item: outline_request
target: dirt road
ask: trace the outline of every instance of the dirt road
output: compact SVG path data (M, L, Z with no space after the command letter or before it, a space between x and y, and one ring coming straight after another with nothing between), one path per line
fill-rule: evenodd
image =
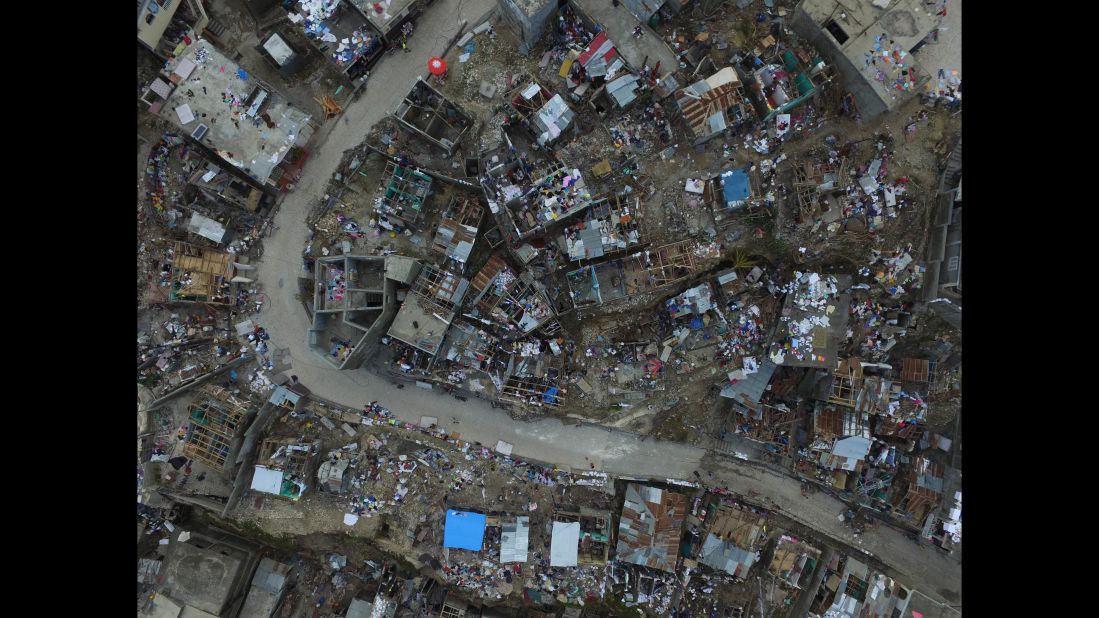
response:
M307 234L304 217L322 195L344 152L360 143L369 128L392 110L415 77L424 71L428 58L441 52L463 18L474 22L495 4L494 0L439 0L421 17L410 53L397 53L382 60L373 72L364 95L324 130L295 190L284 198L276 218L277 231L265 242L264 255L257 272L269 302L255 321L267 329L275 346L288 348L288 360L303 383L318 395L347 406L357 407L376 399L405 421L418 422L421 415L434 416L467 439L493 445L500 439L513 444L516 455L585 469L589 456L598 468L613 474L688 479L701 467L706 451L686 445L639 439L635 434L584 425L565 426L555 419L524 424L476 399L461 403L447 396L410 387L399 390L384 379L363 370L335 371L307 345L308 318L296 296L303 244ZM725 463L718 475L728 478L728 487L740 493L750 488L770 497L788 514L794 513L807 525L831 535L843 535L835 516L844 508L837 500L822 494L802 499L796 482L746 466ZM911 575L908 583L939 598L945 591L960 596L960 565L919 547L892 530L882 530L864 536L862 545L902 572Z

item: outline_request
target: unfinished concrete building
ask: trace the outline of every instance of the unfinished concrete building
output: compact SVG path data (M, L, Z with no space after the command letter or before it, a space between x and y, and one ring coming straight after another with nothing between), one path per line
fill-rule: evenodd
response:
M443 150L449 157L474 124L473 118L449 100L418 76L411 89L392 115L403 128Z
M389 335L431 356L436 355L441 347L445 335L469 288L469 281L454 274L429 265L424 265L396 315L388 331Z
M526 56L540 39L547 22L557 13L559 2L555 0L496 0L499 13L512 30L519 42L519 53Z
M840 2L836 0L804 0L798 4L789 22L790 28L822 52L835 64L846 88L854 94L860 114L866 121L895 108L920 91L931 76L913 55L942 20L917 0L901 0L890 3L877 0L860 0Z
M333 366L339 369L352 369L360 367L368 350L380 337L396 313L395 283L385 277L386 261L393 257L344 255L317 259L315 265L315 285L313 303L313 323L309 333L309 344Z
M308 155L317 127L306 112L294 107L271 86L257 79L252 71L240 67L207 41L199 39L166 64L161 79L164 100L153 104L148 110L175 125L199 147L244 172L263 185L285 190L295 182ZM226 96L233 100L226 105Z
M447 262L443 265L459 274L464 274L467 263L478 238L478 232L484 209L477 200L463 197L455 197L448 206L437 227L432 247L433 251L442 254Z
M167 547L167 556L161 569L161 583L153 603L159 606L155 615L181 615L196 615L237 616L245 600L251 575L257 567L259 547L225 532L215 539L193 530L178 530ZM185 542L178 539L185 531L190 536ZM170 613L174 605L176 614Z
M625 499L620 519L616 553L619 560L642 566L670 572L675 571L679 553L679 545L688 505L687 497L683 494L651 486L631 483L626 487Z
M188 408L189 427L183 449L183 455L204 463L215 470L222 471L231 465L242 442L242 434L247 427L246 419L253 406L245 399L240 399L223 388L210 385L201 386L200 394Z

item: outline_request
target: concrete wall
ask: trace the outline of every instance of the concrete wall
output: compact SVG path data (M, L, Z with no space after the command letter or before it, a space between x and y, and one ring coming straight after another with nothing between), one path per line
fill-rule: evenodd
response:
M864 120L869 120L888 110L886 104L866 81L862 74L842 52L830 35L822 28L799 6L795 11L788 26L800 37L815 47L836 69L841 79L841 87L854 95L859 113Z
M142 411L148 411L153 410L170 400L186 392L195 387L208 382L217 377L226 373L231 369L239 366L245 362L254 358L253 353L245 353L240 357L206 374L187 384L180 387L145 406Z
M556 15L557 9L557 0L497 0L500 15L513 31L520 42L519 53L526 56L541 37L547 21Z

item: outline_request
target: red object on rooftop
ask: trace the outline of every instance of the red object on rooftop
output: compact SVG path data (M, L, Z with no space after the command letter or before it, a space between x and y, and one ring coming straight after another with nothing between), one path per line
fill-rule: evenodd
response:
M447 70L445 60L439 57L432 57L428 62L428 70L434 75L439 76L444 74Z

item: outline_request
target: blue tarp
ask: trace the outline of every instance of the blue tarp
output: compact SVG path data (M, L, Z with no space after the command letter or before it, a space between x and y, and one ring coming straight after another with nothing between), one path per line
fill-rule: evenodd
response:
M555 402L555 397L558 392L558 387L550 387L544 394L544 402L551 404Z
M486 524L486 518L484 514L451 510L447 510L444 533L444 548L464 549L474 551L480 551L482 547L484 532Z
M732 170L724 171L721 175L723 186L724 197L726 204L746 201L750 195L749 188L749 182L747 169Z

